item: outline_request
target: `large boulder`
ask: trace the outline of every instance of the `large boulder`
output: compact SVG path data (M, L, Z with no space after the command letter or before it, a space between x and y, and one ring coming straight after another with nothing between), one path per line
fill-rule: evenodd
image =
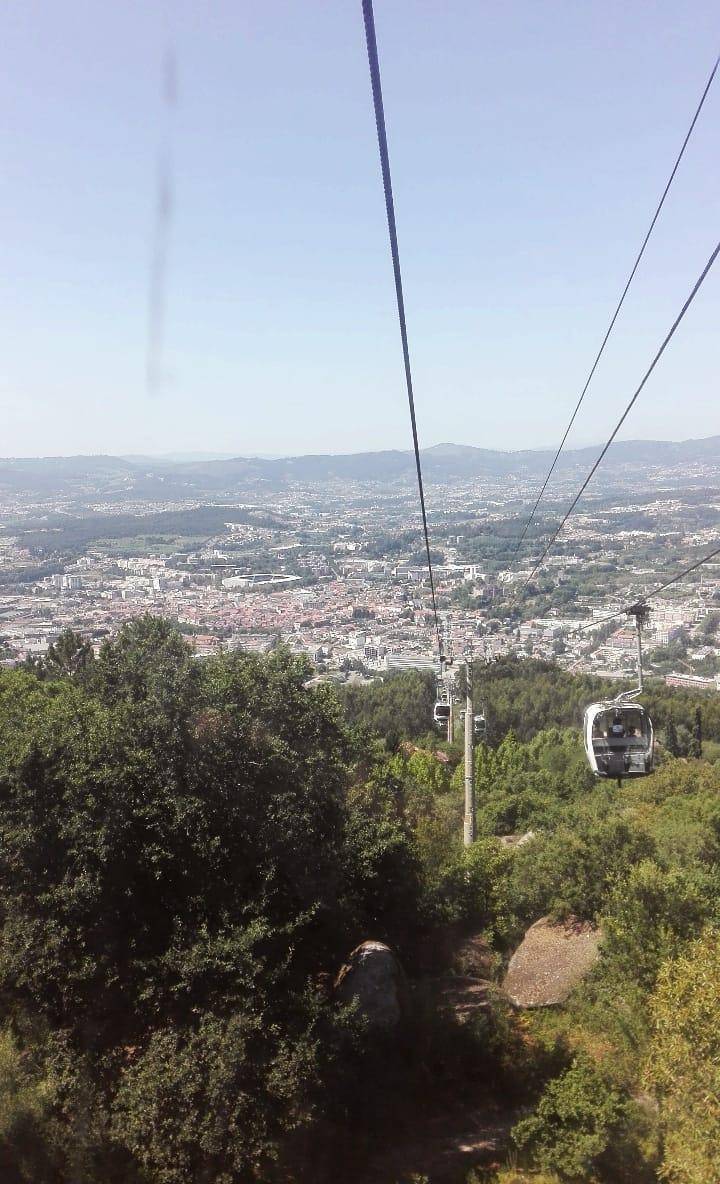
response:
M348 1004L355 1001L359 1011L367 1020L371 1027L390 1029L396 1027L404 1011L407 987L401 964L392 949L384 943L376 941L364 941L352 951L346 964L341 967L334 984L334 998L341 1003Z
M562 922L554 922L549 916L541 919L529 928L522 942L511 958L503 984L503 990L515 1006L522 1008L544 1007L562 1003L587 974L595 963L599 954L600 931L595 925L570 918Z

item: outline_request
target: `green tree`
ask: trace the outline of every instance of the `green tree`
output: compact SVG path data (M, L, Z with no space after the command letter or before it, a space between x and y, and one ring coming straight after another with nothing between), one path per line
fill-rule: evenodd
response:
M588 1057L578 1054L570 1069L548 1084L532 1116L519 1122L513 1129L512 1136L517 1146L529 1154L533 1163L545 1172L557 1172L563 1180L587 1180L605 1152L622 1133L627 1121L623 1098Z
M93 692L103 702L116 708L121 705L142 709L149 724L162 721L177 729L188 718L200 678L200 667L193 657L193 651L176 626L163 619L146 615L124 625L114 639L105 641L100 648L93 679Z
M4 1178L18 1184L50 1184L59 1165L50 1145L49 1130L54 1091L51 1084L31 1057L24 1053L9 1026L0 1031L0 1168Z
M648 835L632 826L627 819L613 815L598 817L591 811L576 811L573 817L568 817L549 834L538 836L517 851L513 865L513 887L518 915L529 920L550 912L558 916L573 915L582 918L595 919L603 907L615 882L628 874L631 867L654 852L654 843Z
M48 1102L52 1114L89 1130L107 1102L113 1113L114 1151L96 1178L128 1182L139 1174L151 1181L266 1181L294 1134L312 1126L318 1093L329 1071L336 1024L331 1011L319 1012L312 981L367 935L407 940L421 927L425 907L417 844L393 782L373 776L377 756L366 734L348 732L332 689L306 687L310 666L281 647L265 658L237 653L197 663L173 627L144 617L104 645L92 679L82 686L69 679L41 681L26 671L0 671L0 993L6 1007L50 1032L64 1032L77 1058L93 1066L95 1101L85 1104L83 1088L63 1084ZM442 764L429 754L404 771L410 788L425 776L442 799ZM100 1118L88 1155L100 1161L104 1137ZM79 1167L69 1179L87 1184ZM66 1134L56 1132L61 1159Z
M57 641L49 646L44 661L44 672L49 678L68 677L81 681L87 678L94 661L93 649L89 641L71 629L67 629L58 637Z
M693 758L700 759L702 756L702 711L700 705L695 708L694 718L693 737L689 746L688 755Z
M159 629L154 654L144 623L140 627L147 668L141 666L128 633L103 654L102 703L67 684L60 695L50 684L20 685L13 726L0 767L0 895L5 923L0 938L0 984L14 997L40 1009L53 1022L74 1027L85 1044L135 1038L152 1016L179 1004L200 1006L256 989L256 967L302 976L324 946L336 948L345 895L344 738L333 696L304 690L307 667L278 652L264 663L237 656L190 669L184 646ZM298 940L306 926L316 934L311 948ZM167 683L179 688L178 700L167 701ZM287 962L288 942L296 952Z
M432 903L435 915L445 922L469 924L476 928L482 926L489 935L493 932L502 937L513 928L515 919L512 914L509 884L513 855L500 846L496 839L478 838L469 848L458 847L442 868L435 884Z
M350 723L361 723L386 740L388 748L394 749L401 739L415 739L426 736L432 725L436 680L431 672L408 671L389 675L381 682L367 686L349 685L339 689L340 699Z
M603 950L605 966L618 976L639 983L645 990L653 987L661 962L678 953L684 943L698 932L704 922L716 912L718 878L716 874L697 867L664 869L651 859L645 859L630 870L628 875L615 886L603 916Z
M662 1171L664 1178L683 1184L705 1184L717 1178L717 1166L720 1161L720 1030L718 1026L720 1007L720 940L717 929L709 928L680 955L663 966L651 1007L653 1037L645 1074L646 1084L657 1092L661 1103L660 1115L664 1139Z
M680 724L677 731L678 741L678 756L687 757L690 753L691 748L693 744L693 734L690 726L684 724Z
M677 730L672 715L667 722L664 735L664 743L666 748L671 755L675 757L680 756L680 750Z
M310 1123L312 1090L317 1084L317 1038L309 1015L299 1029L281 1035L276 1026L264 1022L262 1012L252 1008L226 1019L206 1013L198 1025L187 1028L162 1027L155 1030L139 1058L124 1071L113 1108L113 1133L118 1142L129 1149L150 1180L170 1184L195 1184L200 1180L224 1182L274 1179L284 1142Z

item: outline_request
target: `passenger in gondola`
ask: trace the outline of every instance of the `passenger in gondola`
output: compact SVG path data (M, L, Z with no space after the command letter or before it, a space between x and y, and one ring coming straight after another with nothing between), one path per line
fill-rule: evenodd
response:
M585 748L592 769L596 776L610 778L643 776L653 771L653 728L651 718L640 704L632 703L625 707L614 703L594 703L587 708L584 717Z

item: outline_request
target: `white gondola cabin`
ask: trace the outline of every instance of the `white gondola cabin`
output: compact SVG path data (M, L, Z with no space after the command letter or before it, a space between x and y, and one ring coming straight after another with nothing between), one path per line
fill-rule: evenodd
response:
M487 729L486 721L484 713L474 714L473 721L473 732L476 739L485 740Z
M614 701L591 704L585 711L584 722L584 739L586 752L592 771L599 777L619 779L643 776L652 772L654 756L654 736L652 722L649 715L641 705L635 702Z
M450 717L451 709L450 704L439 700L435 703L434 710L434 722L439 727L446 727Z
M584 713L584 743L590 767L596 776L619 780L646 775L652 772L654 759L654 737L652 721L644 707L634 700L643 692L642 630L650 611L646 603L639 602L624 611L634 618L636 627L638 684L636 688L621 693L614 700L591 704Z
M446 658L441 656L441 667L440 674L437 680L436 700L433 712L433 717L436 727L441 730L447 730L452 713L452 687L445 668L452 663Z

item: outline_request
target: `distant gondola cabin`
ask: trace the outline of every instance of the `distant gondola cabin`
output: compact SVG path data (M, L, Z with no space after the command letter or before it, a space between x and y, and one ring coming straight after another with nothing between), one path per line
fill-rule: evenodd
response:
M448 721L450 718L451 708L449 703L445 702L436 702L434 709L434 722L439 726L446 726Z

